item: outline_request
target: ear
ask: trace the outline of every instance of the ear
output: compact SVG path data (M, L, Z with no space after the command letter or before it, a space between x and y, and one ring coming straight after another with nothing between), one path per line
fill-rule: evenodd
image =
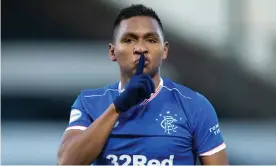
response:
M167 57L168 56L169 44L166 40L164 43L164 47L162 59L165 60Z
M115 47L111 42L109 45L109 56L110 60L115 61L117 60L115 54Z

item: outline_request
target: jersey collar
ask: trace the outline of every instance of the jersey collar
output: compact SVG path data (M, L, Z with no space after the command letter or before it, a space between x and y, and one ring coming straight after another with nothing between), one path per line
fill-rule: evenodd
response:
M160 78L160 82L158 86L155 90L155 93L152 93L151 96L155 95L156 96L162 88L163 86L163 80L164 79ZM121 80L118 85L118 89L119 93L121 93L126 89L122 89L121 86Z

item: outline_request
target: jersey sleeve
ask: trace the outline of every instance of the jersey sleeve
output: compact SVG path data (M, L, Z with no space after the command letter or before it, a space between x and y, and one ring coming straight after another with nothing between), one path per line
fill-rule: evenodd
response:
M91 117L89 115L85 110L82 100L81 95L79 95L71 107L70 118L69 123L66 129L67 130L74 129L85 130L93 121Z
M226 148L220 129L218 120L217 115L213 107L209 101L203 96L199 94L199 98L193 110L195 113L193 124L194 134L193 132L194 140L195 151L198 156L209 156L214 154Z

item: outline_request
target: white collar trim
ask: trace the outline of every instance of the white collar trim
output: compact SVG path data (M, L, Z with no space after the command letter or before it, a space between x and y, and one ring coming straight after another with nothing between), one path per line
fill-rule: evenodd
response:
M164 79L160 78L160 82L158 86L155 90L155 93L158 93L159 91L163 86L163 80ZM126 89L122 89L121 86L121 80L118 85L118 89L119 93L121 93ZM154 94L154 93L153 92L153 94Z

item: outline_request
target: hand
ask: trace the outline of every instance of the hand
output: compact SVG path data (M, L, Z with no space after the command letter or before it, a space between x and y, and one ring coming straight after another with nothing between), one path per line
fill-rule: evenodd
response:
M141 102L145 99L149 99L151 95L151 93L154 93L155 89L154 83L150 76L143 74L145 59L144 54L141 54L135 75L131 78L124 91L114 100L114 104L118 112L124 112L126 111L137 104Z

